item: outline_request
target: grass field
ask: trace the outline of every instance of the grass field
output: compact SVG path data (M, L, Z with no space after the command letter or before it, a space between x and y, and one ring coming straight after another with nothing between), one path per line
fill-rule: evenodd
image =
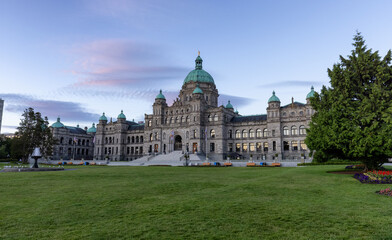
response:
M391 185L366 185L360 183L349 175L338 175L325 172L341 169L345 166L320 166L293 168L195 168L173 167L103 167L83 166L74 170L58 172L0 173L0 239L392 239L392 198L375 194L374 192Z

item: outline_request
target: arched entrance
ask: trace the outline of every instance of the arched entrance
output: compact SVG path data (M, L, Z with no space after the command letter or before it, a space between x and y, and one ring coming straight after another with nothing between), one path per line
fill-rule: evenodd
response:
M176 135L175 138L174 147L174 151L182 150L182 139L180 135Z

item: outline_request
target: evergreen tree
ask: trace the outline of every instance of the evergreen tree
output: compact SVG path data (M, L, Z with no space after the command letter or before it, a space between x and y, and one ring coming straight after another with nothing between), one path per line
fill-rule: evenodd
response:
M357 33L354 37L354 51L346 58L340 56L340 62L334 65L332 69L328 69L331 87L323 86L320 94L316 93L311 100L312 107L316 110L309 127L306 142L312 152L316 161L325 161L331 158L337 158L363 162L367 169L375 169L392 157L392 76L391 53L390 49L384 58L380 57L378 51L373 52L372 49L368 49L361 34Z
M11 148L12 152L16 155L20 155L24 162L27 162L29 156L33 151L35 147L40 147L41 153L43 157L47 157L52 155L53 146L56 142L48 126L48 120L46 116L43 120L40 112L34 112L34 108L27 108L22 115L23 117L16 133L16 140L13 142L15 146Z

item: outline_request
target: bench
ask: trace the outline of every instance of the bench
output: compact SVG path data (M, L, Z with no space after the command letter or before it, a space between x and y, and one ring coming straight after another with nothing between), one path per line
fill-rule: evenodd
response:
M226 162L225 161L224 166L232 166L232 163L228 162Z
M212 164L208 162L204 162L203 165L204 166L210 166Z
M272 163L271 166L278 167L282 166L281 165L280 163Z
M250 166L256 166L256 163L252 162L248 162L246 165L247 167Z

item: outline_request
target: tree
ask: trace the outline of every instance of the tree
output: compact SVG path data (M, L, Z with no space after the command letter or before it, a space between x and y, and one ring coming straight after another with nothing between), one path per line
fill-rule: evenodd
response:
M52 155L53 146L56 142L48 126L48 120L46 116L43 120L40 112L34 112L34 108L27 108L22 115L23 117L18 128L18 130L15 134L15 141L13 141L13 145L11 148L11 152L15 155L19 155L25 163L27 162L29 156L33 151L35 147L40 147L41 153L43 157L47 157Z
M320 94L316 93L314 97L310 99L312 107L316 110L309 127L306 143L312 152L316 161L325 161L331 158L347 159L364 163L366 169L375 169L387 161L392 155L392 80L391 49L382 60L377 50L372 53L372 49L368 49L362 36L358 31L354 38L354 49L347 58L340 56L340 62L333 65L332 70L328 69L331 87L322 87Z

